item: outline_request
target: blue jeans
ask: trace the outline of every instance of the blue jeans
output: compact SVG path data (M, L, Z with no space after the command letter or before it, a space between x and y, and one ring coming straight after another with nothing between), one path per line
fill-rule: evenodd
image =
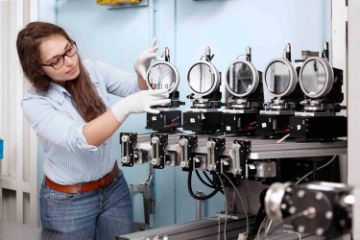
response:
M82 193L71 194L56 191L43 184L40 193L40 217L43 228L71 235L80 239L89 239L114 240L115 236L132 232L133 228L133 211L130 193L127 183L121 170L118 175L110 185L104 188Z

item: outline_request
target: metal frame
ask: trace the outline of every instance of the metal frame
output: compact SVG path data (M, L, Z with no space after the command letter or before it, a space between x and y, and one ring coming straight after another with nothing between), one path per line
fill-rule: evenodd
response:
M309 57L303 64L300 70L299 75L299 83L302 90L304 94L311 98L318 98L326 96L330 91L332 88L334 81L334 75L333 70L329 63L326 60L319 57ZM312 62L314 62L317 61L324 67L326 76L325 79L325 84L323 88L319 93L309 93L305 88L303 84L303 73L305 66L306 66Z
M197 62L191 66L187 74L187 83L190 90L192 92L196 95L199 96L206 96L211 94L219 87L220 83L220 78L218 70L217 70L213 64L207 61L201 61ZM191 70L197 65L200 65L198 64L203 64L207 65L211 69L212 73L214 76L214 82L211 88L206 92L198 92L193 89L190 85L189 82L189 78Z
M132 233L116 237L117 240L156 239L160 239L183 240L185 239L190 240L202 240L217 239L219 234L223 239L223 235L225 219L218 217L209 218L180 224L151 229L145 231ZM227 237L230 239L237 239L238 233L245 230L246 224L245 219L237 220L227 219L227 227L226 225L227 233Z
M257 70L254 65L250 62L249 61L245 61L237 60L239 61L235 61L229 65L227 72L227 78L225 84L225 86L230 93L235 96L240 97L244 97L249 95L255 91L258 86L259 82L259 75ZM246 64L250 68L252 73L253 79L250 89L245 93L244 94L240 94L233 91L230 87L228 83L228 75L230 68L237 64L237 63L241 63Z
M273 59L266 67L264 73L264 80L266 88L268 89L270 94L276 97L281 97L290 95L295 89L298 82L297 74L295 69L291 62L286 59L283 59L279 58L277 59ZM270 66L276 62L280 62L286 65L288 68L290 72L290 81L289 85L283 93L277 94L271 91L267 85L266 74Z
M297 142L294 140L289 140L281 142L277 139L264 139L256 137L235 136L227 135L219 135L218 138L225 137L225 149L222 156L231 156L232 145L234 140L238 140L251 141L251 147L247 158L253 160L272 159L295 158L306 157L324 156L343 155L347 154L347 140L340 140L333 142ZM208 152L207 143L210 135L198 135L198 139L197 148L194 149L194 154L202 155L206 156ZM168 134L168 144L165 151L176 154L178 151L178 144L180 135L184 135L185 133ZM151 146L149 140L149 134L145 134L138 137L138 142L134 149L151 151ZM175 160L167 165L173 166L180 164Z
M147 84L149 88L153 89L153 88L150 84L149 78L150 76L150 71L154 68L159 65L167 65L175 74L175 84L173 88L169 89L169 94L177 90L177 88L179 84L179 73L175 66L168 62L164 61L160 61L154 64L148 69L147 74L146 84Z

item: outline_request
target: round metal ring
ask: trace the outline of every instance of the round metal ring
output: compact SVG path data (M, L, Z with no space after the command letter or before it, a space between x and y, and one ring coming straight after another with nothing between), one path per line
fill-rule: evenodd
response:
M334 81L334 75L333 70L328 61L322 58L318 57L309 57L303 64L300 70L299 75L299 80L300 86L305 95L306 95L311 98L318 98L326 96L330 91L332 88ZM322 86L319 90L315 92L313 91L309 91L309 90L305 82L307 78L308 80L309 74L307 75L306 76L304 72L310 64L315 64L311 67L316 68L316 63L321 63L317 67L318 68L314 70L314 79L316 78L316 73L315 71L318 71L320 66L322 66L324 70L323 82L318 81L314 84L321 84Z
M286 59L274 59L269 63L265 69L264 73L265 85L268 89L270 93L271 94L276 97L281 97L290 95L295 89L298 82L298 80L295 68L294 67L291 62ZM269 85L268 87L267 74L268 72L270 67L274 64L277 64L275 63L280 63L285 65L289 74L289 83L284 90L284 91L277 93L272 90L271 89Z
M250 62L249 61L245 61L237 60L230 64L228 68L226 77L226 81L225 85L228 91L233 95L239 97L244 97L249 95L254 92L257 88L259 83L259 75L257 70L254 65ZM252 76L252 80L251 84L248 88L246 92L242 93L235 92L233 88L232 86L231 88L229 81L229 75L231 70L232 72L232 68L234 68L236 64L244 64L250 68ZM241 79L237 76L236 75L236 79L239 79L241 82ZM236 74L240 73L237 70Z
M190 89L195 95L202 96L206 96L211 94L219 87L220 83L220 75L214 65L209 62L205 61L199 61L192 65L189 70L187 76L187 82ZM191 82L192 80L191 78L192 70L193 72L195 67L199 67L201 71L201 66L201 65L205 65L209 68L212 79L209 80L211 81L209 86L206 90L202 91L201 92L202 85L199 85L199 89L195 89ZM195 82L197 82L197 83L202 80L196 79L195 78ZM200 75L204 74L200 72L199 76ZM201 81L200 84L202 84Z
M161 61L154 64L148 69L146 82L150 90L151 89L161 89L165 88L168 89L169 93L170 93L174 92L177 88L179 84L179 75L178 71L175 67L175 66L168 62L164 61Z

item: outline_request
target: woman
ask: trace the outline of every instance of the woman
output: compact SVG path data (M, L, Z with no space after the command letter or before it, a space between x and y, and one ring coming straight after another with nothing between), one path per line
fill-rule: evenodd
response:
M122 173L118 168L112 147L111 136L125 120L129 114L147 111L154 112L151 106L158 105L165 105L170 102L167 91L159 90L139 90L148 88L143 78L143 73L149 65L157 49L155 45L140 56L135 64L137 75L137 81L131 80L131 75L104 63L89 61L81 61L77 51L77 45L62 28L53 24L42 22L32 22L19 32L17 39L17 49L23 72L33 86L21 103L24 115L36 133L45 156L43 168L45 176L40 193L40 217L43 228L70 234L82 239L113 239L117 235L131 232L133 220L131 199L128 187ZM110 94L125 97L110 107Z

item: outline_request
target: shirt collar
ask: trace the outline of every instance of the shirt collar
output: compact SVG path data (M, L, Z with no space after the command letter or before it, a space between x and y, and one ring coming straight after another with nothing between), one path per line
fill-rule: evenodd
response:
M71 97L71 96L67 90L65 88L58 84L53 82L51 82L50 87L48 91L48 96L60 104L64 104L63 103L65 99L65 96Z

